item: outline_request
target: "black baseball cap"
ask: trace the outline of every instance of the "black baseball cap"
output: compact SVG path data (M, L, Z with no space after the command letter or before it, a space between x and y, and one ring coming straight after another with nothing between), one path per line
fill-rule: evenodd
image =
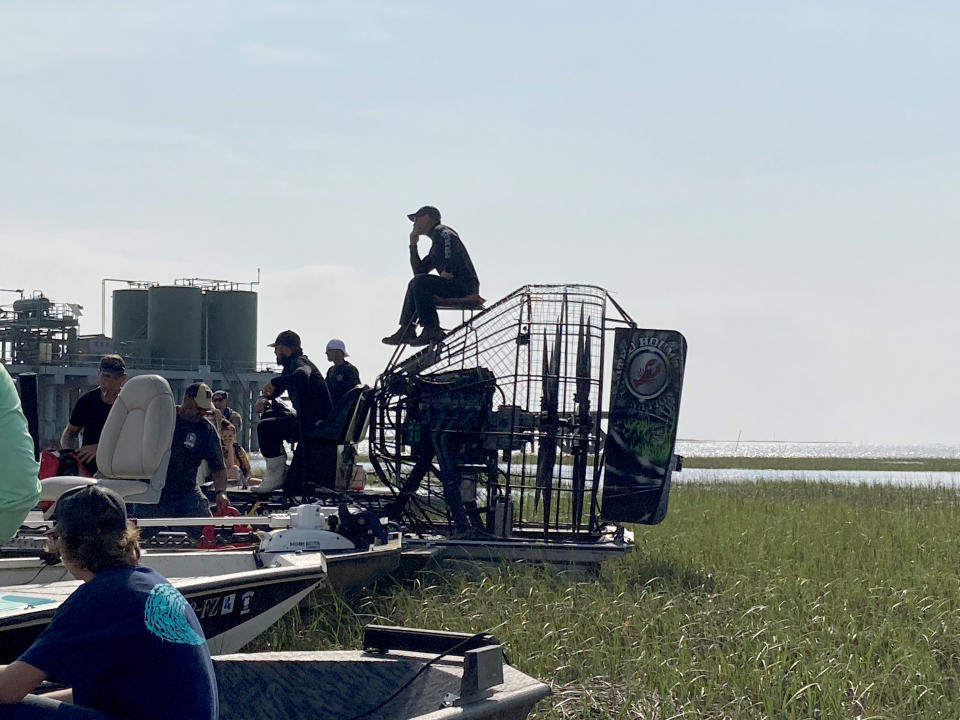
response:
M125 531L127 526L127 515L123 499L114 491L99 484L93 484L74 488L61 495L56 503L52 517L55 522L54 533L74 537L91 537Z
M269 344L268 347L274 347L280 345L289 347L295 349L300 349L301 345L301 340L299 335L295 332L291 330L285 330L279 333L274 343Z
M110 354L102 357L99 367L100 372L105 374L114 375L118 377L125 372L125 365L121 355Z
M426 215L430 215L439 223L441 219L441 215L439 210L433 206L423 206L413 213L406 215L410 221L415 221L419 216Z

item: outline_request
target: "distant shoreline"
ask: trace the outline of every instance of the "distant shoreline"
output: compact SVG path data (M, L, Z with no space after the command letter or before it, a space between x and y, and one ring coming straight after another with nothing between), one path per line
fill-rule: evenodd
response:
M763 470L830 471L871 471L952 472L960 472L960 458L907 458L899 457L877 458L835 457L766 457L712 456L706 457L684 456L683 467L693 469L740 469Z

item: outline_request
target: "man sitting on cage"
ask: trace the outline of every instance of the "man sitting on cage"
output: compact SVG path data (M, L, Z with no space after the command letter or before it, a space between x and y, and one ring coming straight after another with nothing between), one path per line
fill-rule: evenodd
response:
M476 295L479 291L479 280L469 255L458 234L451 228L442 224L439 210L432 206L424 206L407 216L414 224L409 236L410 248L410 261L414 276L408 284L397 332L383 339L384 344L395 345L427 346L442 341L444 334L439 325L435 297L446 299ZM427 255L421 259L418 250L418 240L421 235L430 236L432 243ZM417 320L423 329L420 335L416 335L415 327ZM430 275L431 270L436 270L439 275Z

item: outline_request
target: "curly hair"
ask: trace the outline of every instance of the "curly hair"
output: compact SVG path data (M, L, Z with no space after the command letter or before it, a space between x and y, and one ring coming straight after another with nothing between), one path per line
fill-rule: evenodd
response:
M123 567L136 567L139 563L139 529L128 520L126 530L96 535L73 536L64 534L54 534L48 550L84 569L94 573L110 568Z

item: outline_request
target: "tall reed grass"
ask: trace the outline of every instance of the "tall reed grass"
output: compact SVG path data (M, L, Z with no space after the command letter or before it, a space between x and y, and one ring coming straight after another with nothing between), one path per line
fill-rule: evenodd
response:
M389 581L365 595L348 600L318 596L259 640L252 649L318 649L358 647L361 627L371 621L464 631L493 631L504 643L510 660L521 670L551 683L555 694L535 711L534 718L952 718L960 716L960 585L958 577L960 498L954 490L762 482L758 483L679 485L674 491L667 519L657 527L637 527L637 551L590 574L559 568L517 564L431 569L406 582Z

